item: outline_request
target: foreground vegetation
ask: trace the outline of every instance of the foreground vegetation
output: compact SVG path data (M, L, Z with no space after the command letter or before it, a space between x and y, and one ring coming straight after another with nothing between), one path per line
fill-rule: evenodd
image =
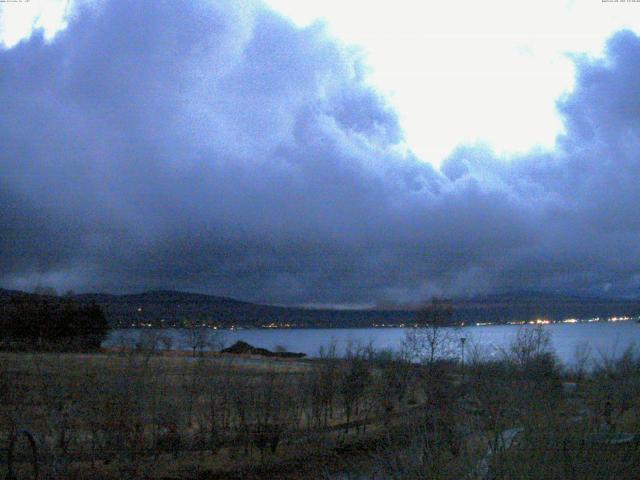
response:
M344 358L337 358L335 346L325 347L317 360L275 359L194 352L189 356L163 355L153 342L133 351L105 354L51 353L0 353L0 447L4 447L21 429L31 433L36 443L39 473L56 478L220 478L367 478L426 479L496 478L637 479L640 475L640 448L637 437L621 435L640 432L640 356L632 349L619 358L600 358L589 366L588 348L582 346L575 366L564 370L556 361L543 328L528 328L521 330L508 350L489 357L476 346L468 345L465 362L440 360L453 341L437 329L420 329L408 334L403 351L395 354L360 345L350 345ZM15 443L13 471L29 479L34 465L25 434ZM0 476L7 467L5 449L0 462Z
M19 293L10 295L0 296L0 350L44 351L48 350L85 351L94 351L99 349L109 330L108 321L101 308L95 303L79 303L68 297L60 297L49 295Z

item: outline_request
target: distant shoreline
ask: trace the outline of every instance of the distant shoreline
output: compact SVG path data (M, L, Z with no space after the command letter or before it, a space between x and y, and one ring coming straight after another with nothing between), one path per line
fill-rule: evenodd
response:
M145 324L140 325L122 326L114 326L111 330L167 330L171 329L188 330L195 328L204 328L216 331L226 332L241 331L297 330L343 330L384 329L401 329L422 328L425 326L404 324L394 325L345 326L286 326L214 327L202 324L193 327L187 326L172 326ZM481 322L443 325L442 328L462 328L496 326L519 326L534 325L578 324L632 322L636 322L640 323L640 317L635 316L620 318L621 317L586 319L544 320L532 321L492 322Z

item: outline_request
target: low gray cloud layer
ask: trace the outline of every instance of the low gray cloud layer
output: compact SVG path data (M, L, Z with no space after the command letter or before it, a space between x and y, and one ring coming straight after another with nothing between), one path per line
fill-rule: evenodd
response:
M640 278L640 39L628 31L611 38L605 60L577 58L576 90L557 102L567 128L554 150L502 159L482 146L461 147L437 170L399 148L403 136L394 112L366 81L366 69L357 52L333 41L319 25L301 30L259 4L246 2L186 3L112 0L79 12L67 29L47 44L39 34L0 55L0 286L27 288L41 282L61 289L123 291L157 288L179 288L276 303L357 303L416 300L435 293L464 294L507 289L547 289L568 292L638 295Z

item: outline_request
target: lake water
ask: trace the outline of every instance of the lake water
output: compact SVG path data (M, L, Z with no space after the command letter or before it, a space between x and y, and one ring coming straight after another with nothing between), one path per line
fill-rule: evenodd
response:
M317 356L321 346L326 346L335 340L339 354L343 352L350 341L365 344L371 342L375 348L398 350L408 329L396 328L374 328L352 329L344 329L260 329L229 331L206 330L213 340L223 342L226 347L241 339L255 346L274 350L278 347L284 347L288 351L305 353L311 357ZM550 333L553 346L559 359L567 364L574 363L576 346L585 343L589 344L594 357L619 355L633 343L640 349L640 325L634 320L631 321L566 324L550 324L543 327ZM534 328L530 326L496 325L494 326L475 326L456 329L457 334L467 338L467 351L474 344L480 345L484 352L495 355L500 349L508 346L520 328ZM122 329L112 331L104 343L105 347L125 345L132 346L139 342L142 336L149 336L151 329ZM153 330L153 333L170 338L171 349L190 350L189 331L180 329Z

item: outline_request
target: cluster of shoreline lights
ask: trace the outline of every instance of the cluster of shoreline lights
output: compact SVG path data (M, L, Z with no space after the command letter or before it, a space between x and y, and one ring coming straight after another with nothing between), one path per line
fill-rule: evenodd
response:
M546 325L560 323L565 323L569 324L580 323L607 322L612 322L627 321L636 319L640 319L640 317L634 317L623 316L619 317L597 317L585 319L570 318L562 320L536 319L529 321L514 321L501 323L497 322L472 322L466 326L484 326L505 325L524 325L528 324L533 325ZM373 324L372 327L407 328L416 328L421 326L418 324L406 324L402 323L397 325L387 324ZM463 321L460 326L465 326Z
M569 324L582 323L605 322L615 322L635 320L640 320L640 317L620 316L622 317L597 317L586 319L581 319L571 318L560 320L539 319L528 321L514 321L502 323L488 322L478 322L472 323L466 326L483 326L506 325L545 325L561 323ZM374 328L419 328L421 324L380 324L374 323L370 326ZM256 328L277 329L296 328L296 325L287 323L282 324L270 323L271 324L260 325ZM210 328L214 330L223 330L226 328L216 325L212 325L204 322L200 324L189 324L188 327L201 327ZM153 323L132 323L130 327L145 327L149 328L156 327ZM247 328L245 327L230 325L227 329L232 331ZM163 318L160 322L162 327L165 321ZM464 327L466 323L462 322L460 326Z
M534 325L546 325L560 323L572 324L579 323L608 322L628 321L634 319L634 317L623 316L621 317L613 317L605 318L597 317L586 319L581 319L571 318L560 320L539 319L528 321L519 321L505 322L509 325L523 325L527 324ZM478 322L473 325L480 326L499 325L499 323L485 322Z

